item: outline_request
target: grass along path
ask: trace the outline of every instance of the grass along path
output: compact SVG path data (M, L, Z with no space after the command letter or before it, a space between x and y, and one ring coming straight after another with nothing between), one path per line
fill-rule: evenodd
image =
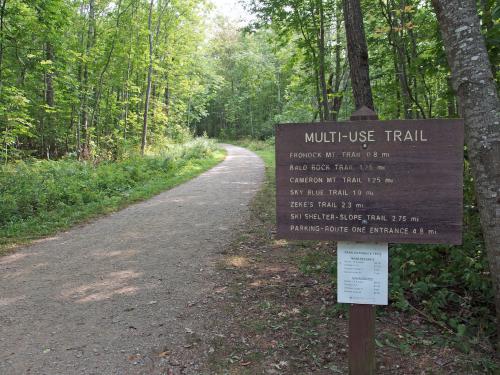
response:
M104 162L96 166L91 164L68 160L54 161L39 161L31 163L22 162L0 167L0 255L6 254L21 244L50 235L98 216L118 210L132 203L146 199L189 180L218 164L225 158L226 151L218 147L213 141L205 139L197 139L182 145L176 145L159 155L142 157L134 157L116 162Z

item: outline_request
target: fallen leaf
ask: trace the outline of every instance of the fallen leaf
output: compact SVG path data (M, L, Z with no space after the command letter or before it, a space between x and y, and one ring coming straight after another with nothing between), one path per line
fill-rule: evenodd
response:
M131 354L133 355L129 355L128 358L129 361L136 361L136 360L141 358L140 354Z

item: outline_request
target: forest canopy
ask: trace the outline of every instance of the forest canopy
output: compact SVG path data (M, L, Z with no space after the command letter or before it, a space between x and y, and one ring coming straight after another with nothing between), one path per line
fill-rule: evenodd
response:
M130 148L137 147L144 131L152 144L168 141L183 141L190 137L190 125L206 116L206 108L217 79L206 65L203 46L205 39L203 17L207 10L205 2L198 0L161 0L148 2L132 0L102 1L43 0L39 1L2 0L0 4L0 134L2 142L2 158L6 160L26 156L56 158L69 154L85 157L118 157Z
M30 156L54 159L70 155L86 158L117 158L127 150L152 145L186 140L194 133L226 138L249 136L264 139L273 136L274 123L346 119L353 110L341 0L248 0L243 2L254 16L254 23L243 28L224 18L211 16L212 4L202 0L33 0L0 0L0 137L2 145L1 159L5 161ZM429 1L365 0L363 4L375 106L380 118L408 118L456 117L458 111L435 15ZM480 2L479 9L493 67L498 66L500 8L490 0Z
M308 0L246 0L247 7L256 17L254 23L237 32L232 25L222 24L212 43L211 54L217 74L223 78L220 90L210 104L209 117L198 125L199 131L207 131L210 135L227 137L252 136L264 139L272 135L274 123L347 119L355 108L351 91L342 5L342 1ZM369 53L370 75L376 111L381 119L453 118L459 116L457 101L452 88L450 73L435 14L430 1L364 0L362 4ZM500 7L491 1L481 1L478 5L491 62L498 82L499 44L499 31Z

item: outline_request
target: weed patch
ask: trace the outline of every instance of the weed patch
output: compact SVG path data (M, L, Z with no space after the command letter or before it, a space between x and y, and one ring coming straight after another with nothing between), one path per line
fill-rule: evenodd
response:
M158 154L142 157L138 156L115 162L102 162L97 165L87 162L80 162L72 160L48 161L40 160L29 162L21 161L0 167L0 254L9 250L13 245L46 236L98 215L110 212L137 201L148 198L158 193L188 180L208 169L222 160L225 154L216 146L215 142L202 138L180 145L172 145Z

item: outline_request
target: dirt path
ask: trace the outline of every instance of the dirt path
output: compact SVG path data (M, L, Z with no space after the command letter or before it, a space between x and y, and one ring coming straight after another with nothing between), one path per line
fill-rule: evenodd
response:
M215 263L237 229L241 226L247 213L247 205L263 179L263 163L256 155L242 148L227 145L228 157L224 162L197 178L176 188L89 224L39 242L0 259L0 374L107 374L196 373L200 358L189 358L188 348L202 339L204 326L210 313L202 308L207 298L214 294Z

